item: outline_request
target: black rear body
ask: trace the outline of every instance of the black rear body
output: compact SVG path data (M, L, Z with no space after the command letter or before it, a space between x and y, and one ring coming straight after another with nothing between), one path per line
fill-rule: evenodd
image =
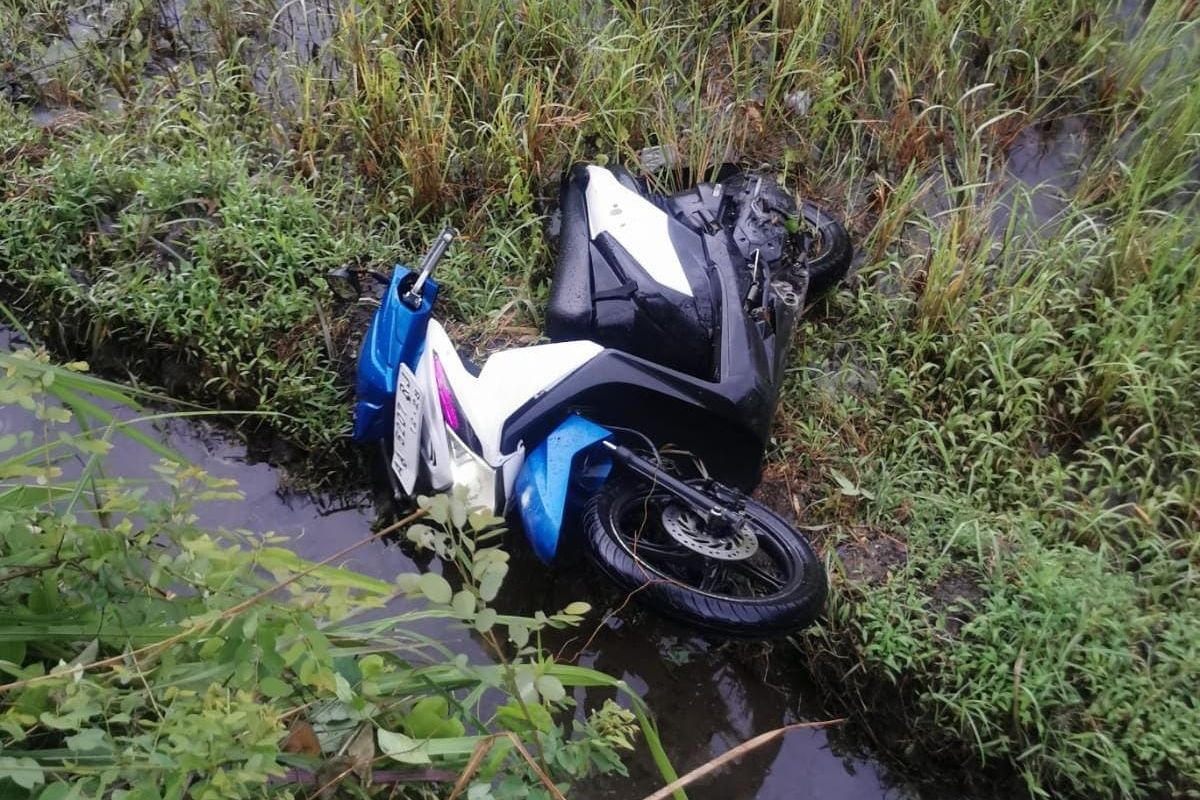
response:
M547 318L547 333L556 341L590 339L608 349L557 385L531 400L509 419L504 431L505 451L520 441L536 441L573 409L599 423L635 428L659 445L673 444L700 457L718 480L748 490L757 485L794 325L801 311L808 285L805 235L788 233L788 221L797 218L796 204L774 182L738 173L723 183L703 183L672 196L650 195L622 169L611 170L622 186L638 193L667 215L665 229L690 287L690 296L651 277L655 266L641 263L607 231L591 234L588 200L589 167L575 166L561 187L562 232Z

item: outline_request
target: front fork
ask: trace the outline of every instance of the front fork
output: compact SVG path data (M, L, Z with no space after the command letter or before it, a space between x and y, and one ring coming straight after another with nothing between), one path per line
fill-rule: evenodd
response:
M736 535L743 527L744 517L740 495L714 483L712 493L706 493L672 475L661 466L639 455L628 447L605 440L599 444L610 455L614 462L623 466L676 498L702 518L709 532L718 535Z
M513 504L535 551L544 562L551 563L556 556L569 494L576 500L600 490L612 467L629 470L678 500L702 518L708 531L715 535L738 535L744 526L743 499L739 494L713 483L700 489L672 475L660 465L643 457L627 447L612 442L613 431L576 414L571 414L529 453L515 481ZM585 454L601 455L605 458L587 458Z

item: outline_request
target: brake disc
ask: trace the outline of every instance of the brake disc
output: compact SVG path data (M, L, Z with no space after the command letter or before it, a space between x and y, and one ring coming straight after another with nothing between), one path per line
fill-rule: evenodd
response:
M687 549L718 560L736 561L748 559L758 551L758 539L747 526L731 536L716 536L706 531L703 519L691 510L672 502L663 509L661 519L663 527L670 537Z

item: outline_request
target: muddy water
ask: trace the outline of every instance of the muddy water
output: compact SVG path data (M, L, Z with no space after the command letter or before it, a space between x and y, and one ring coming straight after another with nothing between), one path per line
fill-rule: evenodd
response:
M998 182L1001 190L992 221L993 233L999 237L1010 227L1021 232L1052 236L1069 205L1086 152L1087 132L1085 123L1080 117L1068 117L1051 126L1033 125L1024 128L1016 137L1005 153L1004 171Z
M678 770L687 771L753 736L788 723L815 718L806 711L804 690L797 691L795 670L787 670L768 647L712 643L636 610L626 610L598 629L595 622L548 644L562 656L624 678L647 699L657 716L667 750ZM208 503L197 508L201 525L285 534L296 552L309 559L322 559L369 535L373 514L365 496L336 499L288 492L277 469L247 457L246 448L215 425L174 419L152 429L163 442L215 476L236 479L245 499ZM876 764L838 751L823 731L801 729L758 750L698 786L692 797L771 800L800 797L876 800L913 796L891 785ZM539 564L515 537L510 544L514 568L500 601L509 610L532 613L585 598L597 609L610 608L617 599L595 586L595 577L581 566L552 571ZM587 799L644 797L662 783L647 755L640 751L629 758L630 779L608 778L578 787L572 796ZM377 541L345 557L345 565L385 580L417 567L396 545ZM109 457L107 473L134 479L153 479L157 456L134 442L121 439ZM483 647L463 631L447 626L429 632L477 661L489 658ZM0 434L29 429L34 421L20 409L0 406ZM577 691L580 708L597 707L607 695ZM0 348L7 349L11 338L0 329Z

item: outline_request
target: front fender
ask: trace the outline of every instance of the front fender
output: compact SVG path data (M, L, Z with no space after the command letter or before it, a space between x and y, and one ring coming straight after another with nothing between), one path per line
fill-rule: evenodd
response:
M574 413L550 433L545 440L529 453L515 481L516 500L523 526L536 554L545 563L552 563L557 552L569 488L576 469L576 459L580 453L611 436L611 431ZM591 465L588 478L601 483L611 468L611 461L604 460Z

